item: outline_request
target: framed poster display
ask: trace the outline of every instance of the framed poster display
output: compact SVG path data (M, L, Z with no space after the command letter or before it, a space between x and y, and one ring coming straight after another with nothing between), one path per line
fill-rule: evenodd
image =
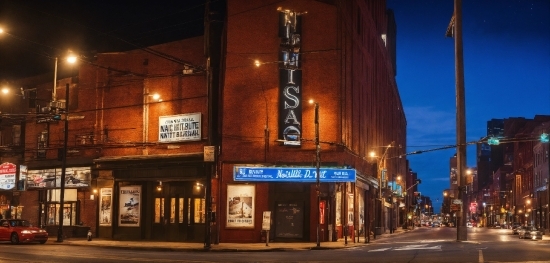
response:
M99 222L100 226L111 226L112 219L111 214L112 216L112 188L101 188L100 191L100 205Z
M254 228L254 224L255 192L255 185L246 185L227 185L227 195L228 197L227 204L226 227L231 228Z
M119 203L119 220L118 224L122 227L140 227L140 213L141 191L141 186L137 185L132 185L130 186L120 186Z

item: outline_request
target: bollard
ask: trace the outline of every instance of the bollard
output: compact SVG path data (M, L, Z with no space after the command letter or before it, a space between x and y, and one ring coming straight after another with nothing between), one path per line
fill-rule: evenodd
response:
M87 238L88 241L92 241L92 232L93 231L89 230L88 229Z

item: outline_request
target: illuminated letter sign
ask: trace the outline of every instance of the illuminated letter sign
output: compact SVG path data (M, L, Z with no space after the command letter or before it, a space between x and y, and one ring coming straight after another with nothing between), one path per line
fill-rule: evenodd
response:
M293 11L286 10L279 12L279 35L281 42L279 53L279 116L278 123L279 125L278 138L284 141L284 145L301 146L302 114L301 97L302 91L302 74L300 64L301 28L301 15Z

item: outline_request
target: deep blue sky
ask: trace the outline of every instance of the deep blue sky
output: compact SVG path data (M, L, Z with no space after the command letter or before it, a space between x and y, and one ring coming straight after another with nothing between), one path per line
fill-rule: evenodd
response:
M476 141L486 135L486 122L494 118L524 117L532 118L536 115L550 115L550 0L462 0L463 20L463 39L467 142ZM394 11L397 27L397 82L407 120L407 152L432 149L456 144L456 122L454 39L444 36L453 12L454 0L387 0L387 7ZM440 209L443 190L449 188L449 159L456 153L456 149L449 149L408 156L411 167L423 181L418 190L432 198L436 212ZM467 148L467 167L476 167L475 148L473 144Z

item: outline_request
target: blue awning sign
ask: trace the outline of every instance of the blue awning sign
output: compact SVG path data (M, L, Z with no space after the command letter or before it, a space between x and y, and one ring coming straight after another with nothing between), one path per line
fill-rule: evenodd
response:
M238 181L273 182L316 182L317 179L316 174L316 168L304 167L257 167L235 166L234 169L234 180ZM320 182L355 182L356 178L356 169L332 168L320 168Z

